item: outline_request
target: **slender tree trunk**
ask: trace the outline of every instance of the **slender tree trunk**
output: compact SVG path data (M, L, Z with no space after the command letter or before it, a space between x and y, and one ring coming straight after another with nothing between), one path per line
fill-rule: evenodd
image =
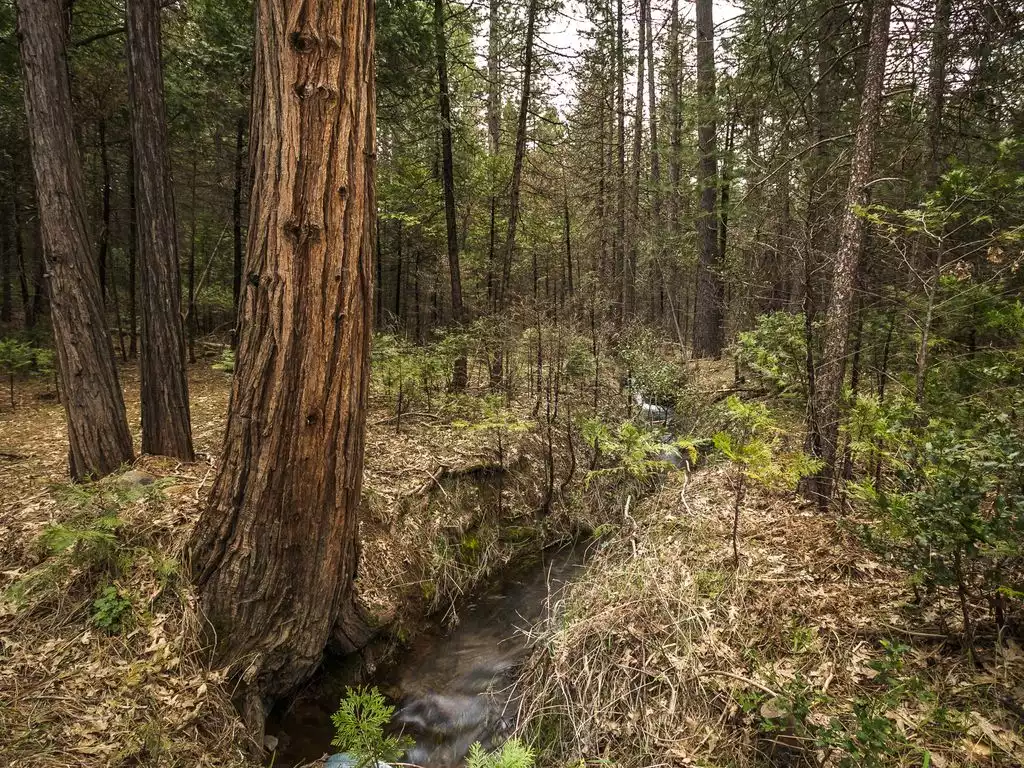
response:
M716 139L715 73L712 0L696 0L697 59L697 93L701 115L698 127L699 162L698 179L700 190L700 213L697 219L699 257L697 269L696 302L693 330L693 352L696 357L720 357L724 343L724 284L720 271L719 231L717 209L718 170Z
M138 221L137 190L134 167L134 150L132 146L128 154L129 214L128 271L128 315L130 339L129 348L129 357L133 359L137 358L138 340L137 301L137 289L138 267L137 263ZM129 140L133 146L135 140Z
M533 50L538 0L530 0L528 10L527 27L525 44L523 81L519 108L510 196L510 205L506 240L504 245L502 278L499 297L499 308L504 310L515 247L519 212L522 173L525 160L527 121L532 91Z
M568 190L565 188L563 200L563 229L565 249L565 268L566 272L565 277L566 282L565 289L567 295L571 298L574 294L574 283L571 238L571 224L569 204Z
M106 135L106 127L105 122L102 118L98 124L98 137L100 148L100 155L102 174L102 228L99 241L98 266L102 300L105 306L107 297L107 279L111 221L111 178Z
M193 459L187 379L185 364L185 341L181 311L178 241L169 159L167 151L167 132L160 47L160 0L127 0L128 77L132 120L134 163L138 200L138 245L142 294L141 399L142 449L144 453L171 456L187 461Z
M825 465L817 480L817 492L819 504L825 505L831 498L836 464L837 440L840 416L840 400L844 375L854 288L864 236L863 222L857 211L866 205L881 112L891 10L890 0L878 0L874 5L865 85L851 166L851 174L840 230L840 241L835 263L830 303L827 311L824 335L824 351L817 374L814 415L820 442L818 448Z
M489 6L487 71L488 87L486 114L488 134L488 151L491 158L495 158L500 150L500 122L501 114L500 91L500 39L499 18L500 4L499 0L490 0ZM492 312L497 311L499 288L495 285L497 228L497 179L492 177L490 181L488 267L487 278L489 305ZM501 371L497 370L497 382L501 381ZM492 385L495 383L492 376Z
M641 0L646 21L646 50L648 81L648 99L650 146L651 227L650 231L653 237L654 267L651 272L651 279L656 282L658 298L657 308L652 307L652 315L660 321L662 314L664 295L663 247L664 237L662 216L661 163L661 149L659 141L653 30L650 0Z
M18 36L24 79L24 96L36 186L43 253L46 266L62 397L66 409L70 449L70 473L75 480L106 475L134 457L110 339L106 334L98 274L87 233L81 165L71 120L72 110L66 58L67 20L61 0L18 0Z
M640 218L640 189L642 173L642 163L645 73L647 21L646 17L647 9L645 2L641 0L639 7L637 74L633 128L632 167L633 173L631 193L631 204L632 234L627 265L625 310L628 318L633 319L636 314L636 286L640 236L642 229Z
M236 670L243 713L259 743L267 704L295 690L316 668L330 639L349 652L369 639L354 603L353 585L357 556L357 510L361 489L372 311L372 270L376 206L374 189L375 119L373 3L368 0L303 0L300 14L289 0L257 1L251 129L253 181L240 338L223 457L191 544L192 566L202 609L217 635L217 661Z
M195 260L197 244L197 201L196 197L197 177L197 156L196 147L193 147L192 158L190 222L190 240L187 273L188 284L187 289L188 294L187 315L188 358L190 363L196 363L195 348L195 339L198 334L198 326L195 302L196 295L195 274Z
M233 233L233 279L232 283L233 293L233 305L235 317L231 341L232 349L237 348L239 329L241 318L240 302L243 267L242 206L245 148L245 118L239 117L236 123L236 144L232 211Z
M18 185L16 179L13 185L12 218L12 225L15 254L18 262L20 298L22 307L24 328L30 331L35 325L36 319L30 289L25 255L24 240L21 226L20 205L18 198Z
M449 92L445 25L443 0L434 0L434 18L438 84L442 157L442 183L445 207L447 251L450 277L453 322L460 327L465 321L459 253L459 245L457 229L457 213L455 195L450 96ZM462 392L466 388L468 376L467 357L461 356L454 361L452 387L454 392Z
M626 158L625 111L625 71L623 17L623 0L617 0L616 11L615 78L616 88L616 96L614 108L617 129L616 144L617 159L616 172L617 195L616 206L616 225L613 254L615 267L616 303L615 321L620 326L626 313L627 283L625 246L626 232L626 199L627 193L625 156Z
M13 232L8 232L7 226L3 226L0 230L0 322L10 323L13 317L13 301L12 278L13 264L12 253L14 249Z

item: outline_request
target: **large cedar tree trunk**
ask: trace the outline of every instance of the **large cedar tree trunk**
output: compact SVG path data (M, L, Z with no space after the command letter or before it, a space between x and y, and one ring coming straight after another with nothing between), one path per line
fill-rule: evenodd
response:
M216 660L239 674L239 700L248 723L259 735L267 703L292 691L315 670L330 638L349 651L367 640L354 608L352 583L357 559L357 509L361 488L372 306L375 194L374 12L372 0L259 0L257 6L252 110L250 128L252 185L239 345L223 455L210 495L191 542L191 562L203 612L216 633Z
M816 492L821 505L831 498L836 459L841 395L853 302L853 294L864 236L863 219L856 213L866 205L880 119L889 34L891 7L887 0L874 3L871 26L867 71L851 166L851 174L840 229L840 240L835 262L831 292L824 332L824 350L816 376L814 417L818 441L817 450L825 464L817 480Z
M70 450L70 474L76 479L106 475L134 457L111 342L106 332L98 272L88 238L80 159L71 122L72 112L66 56L67 21L62 0L18 0L18 33L24 78L25 101L38 204L40 228L59 371L61 392L67 416Z
M185 354L184 328L180 307L180 285L177 231L168 153L160 43L160 0L127 0L128 65L137 201L137 231L142 303L141 355L140 359L142 447L144 453L172 456L187 461L193 459Z
M697 267L696 301L693 330L693 353L695 357L719 357L724 345L724 284L720 273L719 226L716 212L718 178L717 161L715 103L715 75L712 0L696 0L697 63L697 90L701 116L698 131L699 156L698 179L700 191L700 211L697 221L699 256Z

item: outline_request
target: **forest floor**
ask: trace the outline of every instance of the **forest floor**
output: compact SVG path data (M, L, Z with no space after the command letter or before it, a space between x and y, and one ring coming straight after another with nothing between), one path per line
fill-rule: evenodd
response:
M569 591L555 624L538 627L525 681L527 721L541 739L541 764L602 760L621 765L1024 766L1018 702L1024 700L1024 651L1011 639L989 637L980 605L977 668L960 645L954 596L940 592L915 605L908 575L867 550L850 530L854 522L815 514L791 495L751 492L741 510L739 567L733 567L731 548L731 477L714 463L691 474L676 473L660 490L608 521L578 521L565 509L537 521L545 474L537 429L506 437L502 465L508 469L502 520L493 519L497 456L493 431L468 429L452 416L406 415L398 432L391 400L377 392L369 412L358 590L365 608L401 641L430 610L449 616L458 598L522 553L571 535L575 527L598 527L601 535L585 574ZM204 665L194 594L182 574L181 555L212 478L226 418L230 376L200 364L190 370L193 429L199 460L189 465L146 456L127 472L87 487L67 483L63 411L42 382L18 389L19 408L0 410L0 765L25 767L146 765L249 766L245 738L219 674ZM122 370L130 423L138 424L135 372ZM567 475L565 448L557 449L559 478ZM531 417L528 404L512 406L523 422Z
M823 515L793 495L750 489L741 510L738 566L732 558L733 474L729 467L711 465L688 476L677 475L604 536L582 576L571 584L556 621L535 628L534 649L523 683L527 698L522 717L539 741L540 765L568 765L600 758L612 765L880 767L1024 766L1024 649L1010 637L997 638L988 606L971 606L977 627L975 665L963 648L959 605L954 591L939 590L916 601L910 574L866 548L854 531L859 521Z
M210 485L225 426L231 377L206 361L190 368L191 416L197 459L193 464L142 456L127 471L90 485L71 485L67 474L64 414L48 382L34 381L17 387L15 408L4 402L0 421L0 766L156 765L249 765L244 736L218 674L204 666L195 597L183 573L183 550ZM501 522L493 519L495 473L500 471L493 432L460 425L454 414L408 413L398 426L391 397L375 391L368 411L358 592L363 608L397 640L411 635L428 612L451 614L457 600L520 554L568 537L573 521L556 513L539 525L534 511L543 494L541 448L535 430L505 434L501 462L508 469ZM138 381L134 366L120 370L130 425L139 424ZM510 404L510 418L528 422L530 405Z

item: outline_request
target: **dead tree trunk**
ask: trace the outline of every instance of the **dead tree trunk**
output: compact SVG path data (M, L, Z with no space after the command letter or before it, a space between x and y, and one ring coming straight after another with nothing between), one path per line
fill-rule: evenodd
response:
M188 462L194 458L192 442L186 369L184 329L180 307L180 284L177 231L167 143L167 131L160 46L160 0L128 0L126 7L129 83L137 196L137 230L142 298L142 326L140 359L142 448L143 453L171 456Z
M48 284L62 398L66 409L70 448L70 473L75 480L106 475L134 457L110 339L106 334L99 279L87 232L80 159L71 121L72 109L66 59L67 20L61 0L18 0L18 35L24 79L24 93L37 196L41 236Z
M353 604L353 581L357 557L357 509L361 488L370 337L375 213L374 168L375 146L374 3L364 0L260 0L257 4L251 125L252 185L240 338L223 457L191 544L192 568L202 608L217 637L216 659L238 674L239 704L258 739L270 701L295 690L316 668L330 638L349 651L368 640Z
M695 357L720 357L724 343L724 283L720 273L719 230L717 207L718 165L717 161L715 103L715 74L712 0L696 0L697 63L697 87L700 115L698 130L699 156L698 179L700 190L700 211L697 221L699 256L697 268L696 301L693 330L693 353Z
M825 466L817 478L815 491L820 504L825 505L831 497L835 470L842 386L845 375L845 363L850 327L854 288L864 236L863 220L856 212L867 204L868 188L875 152L881 109L888 44L891 6L888 0L881 0L874 4L865 85L851 166L851 174L840 230L840 238L824 332L824 352L816 375L814 416L819 443L818 450Z

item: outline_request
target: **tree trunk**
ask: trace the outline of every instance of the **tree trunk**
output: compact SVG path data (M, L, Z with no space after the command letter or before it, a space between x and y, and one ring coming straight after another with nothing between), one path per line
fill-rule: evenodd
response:
M454 324L461 326L465 319L463 302L456 215L450 96L449 89L443 0L434 0L434 15L442 154L442 183L445 207L447 251L450 275L452 313ZM461 356L454 361L452 388L455 392L465 391L468 375L466 356Z
M616 213L616 226L613 252L616 292L616 303L615 320L620 326L626 312L627 284L625 248L626 228L626 198L627 192L625 159L626 155L625 144L625 74L623 16L623 0L617 0L616 17L615 73L616 95L614 105L617 133L615 141L617 154L616 178L617 188Z
M244 167L245 133L245 120L239 116L236 125L236 145L232 210L233 234L233 279L232 283L233 291L233 307L235 314L231 343L233 350L237 347L241 317L240 302L243 267L242 208L242 202Z
M106 305L108 261L111 223L111 178L106 133L105 121L101 119L98 125L98 137L100 148L100 155L102 174L102 227L99 244L98 263L102 302Z
M487 77L488 87L486 114L488 137L488 151L491 158L496 157L500 150L501 103L500 98L500 40L499 17L500 5L499 0L489 0ZM492 311L497 311L499 287L495 286L497 226L497 179L490 178L488 266L487 281L489 305ZM501 380L500 369L497 373L497 382ZM493 173L494 164L490 165Z
M18 0L18 35L24 79L25 104L36 186L42 244L48 282L61 389L67 417L70 450L70 472L74 480L106 475L134 457L111 342L105 331L99 279L87 232L80 160L71 121L72 109L66 59L67 20L61 0Z
M368 640L356 611L352 586L357 558L357 511L361 488L372 306L375 193L374 12L370 0L304 0L301 14L289 0L259 0L257 4L251 127L252 186L240 339L222 461L191 543L192 567L203 611L216 634L218 663L232 665L245 718L259 739L266 707L273 699L294 691L316 668L331 637L347 652Z
M696 301L693 330L693 353L695 357L720 357L724 343L724 283L720 272L719 229L716 211L718 178L717 162L715 104L715 74L712 0L696 0L697 61L697 92L700 114L698 129L699 160L698 179L700 190L700 213L697 218L699 257L697 268Z
M851 166L851 174L840 230L840 238L824 332L824 351L816 377L815 406L813 412L819 443L818 449L825 465L817 479L817 493L819 504L825 505L831 498L835 471L841 395L849 333L854 288L864 236L863 222L857 211L866 205L881 112L891 10L889 0L875 2L872 18L866 80Z
M636 277L638 262L640 236L642 229L640 221L640 188L642 173L642 159L644 106L643 102L645 82L646 44L647 23L645 3L641 0L639 7L637 75L633 128L631 205L632 233L626 272L626 293L625 310L627 318L634 319L636 312Z
M160 42L160 0L126 0L129 88L138 210L137 229L142 298L142 335L140 360L142 449L143 453L171 456L186 461L194 459L192 443L185 358L185 343L181 309L177 230L168 152Z
M510 196L510 205L506 240L504 245L502 278L499 295L499 309L504 310L515 246L519 212L522 173L525 160L527 121L532 90L533 45L534 41L538 0L529 0L527 27L525 44L523 81L519 108Z
M18 198L18 186L16 178L12 190L13 197L12 206L12 227L13 243L19 271L19 286L23 317L23 325L26 330L31 330L35 324L35 319L28 278L28 269L26 264L24 242L21 226L20 205Z
M138 338L137 305L137 282L138 272L137 257L138 225L137 191L134 167L134 149L130 146L128 156L129 213L128 271L128 316L130 340L129 347L129 357L133 359L137 358ZM130 145L135 143L130 138Z
M0 322L7 323L11 322L13 315L12 269L13 265L12 254L14 247L13 232L9 233L5 225L0 230Z
M189 363L196 363L195 346L195 339L198 334L198 322L195 303L196 293L195 270L195 260L197 244L197 201L196 197L197 177L197 148L193 146L192 156L190 221L189 251L187 269L187 292L188 300L186 316L187 320L188 356Z

